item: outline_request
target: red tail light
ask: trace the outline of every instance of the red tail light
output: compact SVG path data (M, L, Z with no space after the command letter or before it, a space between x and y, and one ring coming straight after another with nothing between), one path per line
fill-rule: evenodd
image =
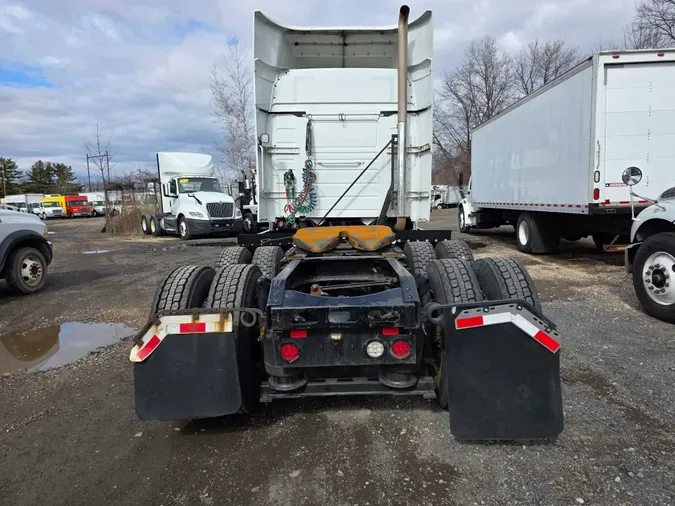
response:
M391 328L383 328L381 333L385 336L390 336L399 335L399 330L396 326Z
M299 355L299 351L298 347L294 344L290 343L286 343L281 346L280 350L280 354L283 360L288 362L292 362L296 360Z
M595 188L593 192L593 198L594 200L598 200L600 196L600 192L599 188Z
M392 354L397 358L401 359L405 358L409 355L411 350L410 345L407 341L400 340L393 342L391 349Z
M297 329L295 330L291 330L290 333L290 337L293 338L306 338L307 336L307 330Z

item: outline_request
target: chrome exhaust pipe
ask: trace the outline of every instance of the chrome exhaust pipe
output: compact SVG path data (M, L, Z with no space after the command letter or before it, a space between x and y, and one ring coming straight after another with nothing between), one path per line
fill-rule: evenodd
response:
M397 130L398 166L398 176L399 182L397 194L397 209L399 218L405 216L406 192L406 146L407 134L406 130L407 116L407 80L408 58L408 20L410 9L407 5L403 5L400 9L398 25L398 38L397 42L398 50L398 61L397 65L398 73L398 126Z

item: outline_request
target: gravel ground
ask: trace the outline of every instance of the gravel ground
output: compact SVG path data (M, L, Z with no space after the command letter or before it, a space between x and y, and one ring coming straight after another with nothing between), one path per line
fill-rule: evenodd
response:
M43 372L0 378L0 504L323 505L549 504L656 505L675 504L675 336L674 327L654 320L641 311L621 266L621 255L597 254L588 240L565 245L555 257L528 257L515 252L512 228L467 237L478 255L514 256L526 264L540 292L546 315L556 323L564 342L561 354L566 429L555 444L537 446L460 444L449 433L448 415L432 402L419 399L373 398L278 401L251 417L232 417L206 423L137 421L133 409L133 388L128 339L90 354L71 365ZM155 286L168 269L184 263L213 263L224 241L201 241L189 246L175 239L101 239L99 219L49 223L56 251L47 289L31 297L14 297L0 284L0 334L72 321L122 323L137 329L144 323ZM434 227L455 227L454 212L434 212ZM82 254L93 250L110 250L100 254Z

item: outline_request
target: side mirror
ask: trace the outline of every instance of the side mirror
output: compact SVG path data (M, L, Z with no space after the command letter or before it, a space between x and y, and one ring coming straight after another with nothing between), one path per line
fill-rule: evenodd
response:
M462 173L460 173L458 177L458 186L461 188L463 186L464 182L464 174Z
M622 175L622 179L623 183L630 187L637 185L641 181L642 177L642 171L637 167L632 166L627 168Z

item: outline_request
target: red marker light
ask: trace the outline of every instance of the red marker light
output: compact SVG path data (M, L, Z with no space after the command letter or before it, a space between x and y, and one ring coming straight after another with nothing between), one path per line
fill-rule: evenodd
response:
M595 188L593 191L593 198L594 200L598 200L600 196L600 192L599 188Z
M388 336L399 335L399 330L397 327L393 327L391 328L384 328L382 329L382 333L384 336Z
M288 362L292 362L296 360L299 355L299 349L295 344L287 343L281 346L280 350L280 354L283 360Z
M398 340L393 343L391 349L392 354L397 358L401 359L405 358L409 355L411 350L408 342L402 340Z
M299 338L306 338L307 336L307 330L301 329L290 330L290 337L298 339Z

